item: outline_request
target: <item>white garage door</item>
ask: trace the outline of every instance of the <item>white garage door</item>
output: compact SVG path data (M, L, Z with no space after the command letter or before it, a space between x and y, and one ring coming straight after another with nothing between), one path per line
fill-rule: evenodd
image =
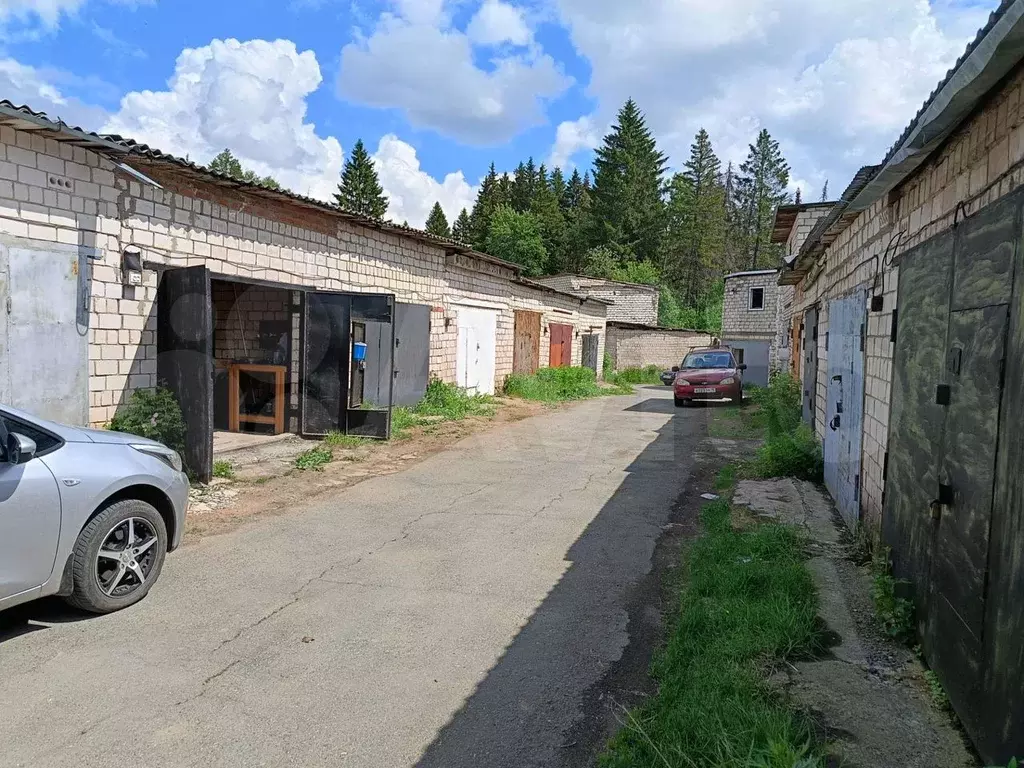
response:
M457 384L473 394L494 394L496 337L497 315L496 310L467 306L458 306L458 317Z

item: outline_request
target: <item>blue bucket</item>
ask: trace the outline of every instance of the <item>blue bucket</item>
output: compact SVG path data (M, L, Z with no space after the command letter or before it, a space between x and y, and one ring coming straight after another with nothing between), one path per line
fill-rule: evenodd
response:
M362 342L353 342L353 354L352 359L355 361L360 362L365 360L367 345Z

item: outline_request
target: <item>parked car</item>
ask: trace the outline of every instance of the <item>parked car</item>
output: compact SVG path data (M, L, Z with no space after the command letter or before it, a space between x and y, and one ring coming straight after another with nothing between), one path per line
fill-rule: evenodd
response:
M0 405L0 610L47 595L59 595L78 608L102 614L134 605L148 593L159 576L167 552L179 546L184 527L189 485L177 452L157 442L129 434L67 426L42 420L12 408Z
M742 403L742 371L746 369L746 365L738 364L731 350L727 346L692 350L687 356L680 367L672 369L676 374L673 385L675 406L682 408L695 399L727 399L738 403Z
M671 370L665 371L660 374L660 379L665 386L672 386L677 375L679 368L675 367Z

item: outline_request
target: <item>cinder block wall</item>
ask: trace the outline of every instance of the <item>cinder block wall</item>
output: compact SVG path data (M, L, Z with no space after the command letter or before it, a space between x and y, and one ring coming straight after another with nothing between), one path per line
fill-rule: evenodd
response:
M159 271L167 268L205 265L214 277L225 275L317 289L394 293L399 301L431 305L431 374L452 382L455 377L459 302L468 300L494 307L498 313L495 387L500 388L512 366L514 269L469 256L447 255L442 247L345 221L329 213L291 203L270 200L182 175L175 169L134 159L140 170L161 184L161 189L140 182L97 153L5 126L0 129L0 235L12 241L22 239L79 245L96 258L90 261L89 362L89 422L104 425L133 390L157 385L156 301ZM121 254L127 244L141 248L145 266L140 286L128 286L122 281ZM568 301L589 318L579 323L604 326L604 305L589 303L583 313L578 300L547 293L540 300L547 311ZM51 174L67 182L56 188L47 181Z
M875 255L885 253L897 233L903 233L894 256L951 227L959 203L965 206L960 215L970 215L1024 184L1024 105L1022 101L1024 70L1019 68L998 91L992 94L986 104L901 186L863 212L833 242L815 268L798 287L794 299L794 313L798 318L807 307L819 303L818 381L816 405L819 436L823 436L828 354L823 346L828 326L828 301L848 294L860 286L883 295L883 311L867 313L866 344L866 385L861 488L862 518L875 531L882 518L883 469L888 436L893 345L890 339L893 310L897 302L898 268L881 269Z
M610 324L607 328L607 346L614 370L653 365L666 369L679 365L688 353L695 348L710 346L714 340L713 336L707 333L678 330L620 328Z
M572 366L582 366L582 337L587 334L598 334L598 378L602 375L602 363L606 345L606 305L596 302L553 293L517 283L513 285L512 309L541 313L541 334L539 356L539 364L541 368L549 367L550 339L549 327L551 323L570 325L574 328L572 347Z
M722 328L722 338L736 338L770 340L776 333L778 299L780 291L778 284L778 272L744 276L732 277L725 279ZM750 293L752 288L761 288L765 291L763 309L757 310L750 309Z
M212 288L214 311L214 337L215 359L227 362L234 360L273 362L273 350L261 350L259 334L261 321L287 322L290 318L289 305L290 298L287 290L250 286L238 283L214 281Z

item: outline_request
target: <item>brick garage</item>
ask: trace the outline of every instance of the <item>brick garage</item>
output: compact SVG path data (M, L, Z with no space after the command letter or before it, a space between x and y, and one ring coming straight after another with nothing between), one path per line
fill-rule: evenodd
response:
M655 326L658 322L659 292L656 287L573 274L562 274L535 278L535 281L564 292L582 296L586 296L608 302L607 319L611 321L633 323Z
M745 381L763 386L767 385L770 372L788 365L788 335L779 332L779 314L792 289L778 286L779 270L757 270L730 274L725 277L722 328L722 343L732 347L739 361L747 365Z
M246 185L213 174L190 163L120 139L97 136L50 121L43 115L0 101L0 235L7 243L56 244L78 249L84 266L79 282L84 291L81 320L88 339L88 412L81 418L94 426L104 425L133 390L157 385L157 292L162 273L182 267L206 267L212 277L271 284L288 289L393 294L399 302L429 306L429 368L432 376L455 382L460 307L485 306L496 314L495 349L491 387L499 389L512 369L514 307L529 304L547 314L562 313L575 330L604 335L606 303L520 283L517 266L415 230L358 217L317 201ZM142 270L137 284L129 284L121 260L129 248L139 249ZM219 331L224 344L229 342L226 325Z
M678 366L692 349L713 345L717 340L711 334L700 331L660 328L638 324L608 321L607 326L607 348L613 370L619 371L628 368L646 367L653 365L667 370L674 366Z

